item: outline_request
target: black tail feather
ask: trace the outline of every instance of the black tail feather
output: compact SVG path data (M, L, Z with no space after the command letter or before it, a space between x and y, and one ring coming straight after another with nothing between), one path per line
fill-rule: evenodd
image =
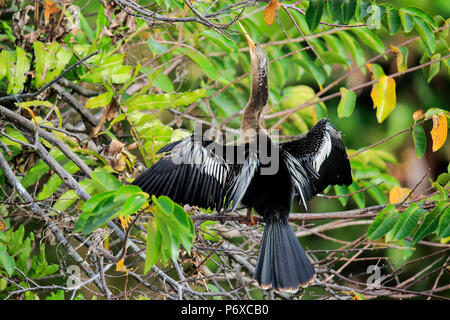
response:
M296 292L300 286L308 285L312 281L315 271L294 233L286 220L281 220L271 219L272 221L267 222L263 236L255 272L255 278L260 286L265 289L272 288L279 291Z

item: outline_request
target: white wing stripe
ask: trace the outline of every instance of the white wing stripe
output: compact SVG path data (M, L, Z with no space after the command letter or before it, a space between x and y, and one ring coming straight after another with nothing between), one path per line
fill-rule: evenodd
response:
M321 166L324 161L329 155L331 153L332 145L331 139L329 134L328 131L325 131L322 143L321 145L312 159L312 163L314 168L318 173L319 171Z

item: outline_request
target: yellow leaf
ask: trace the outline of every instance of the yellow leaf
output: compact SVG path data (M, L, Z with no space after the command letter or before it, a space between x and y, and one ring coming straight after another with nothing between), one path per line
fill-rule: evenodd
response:
M393 45L390 46L396 58L396 63L398 72L401 72L406 70L407 68L407 63L406 58L401 50Z
M128 271L124 264L124 259L122 259L118 261L116 267L116 271L128 272Z
M107 236L104 241L104 245L103 245L105 249L109 251L109 248L110 238L111 237Z
M407 188L400 188L396 186L392 188L389 193L389 202L395 204L395 203L399 203L403 201L409 195L411 191L411 189Z
M1 219L0 222L0 229L3 233L5 230L5 225L3 221Z
M312 117L314 126L317 122L317 118L314 107L312 109L311 107L312 113Z
M349 295L353 296L352 297L352 300L366 300L366 298L361 294L355 291L343 291L342 293Z
M434 152L438 150L442 147L446 140L447 136L447 120L445 115L441 114L442 115L433 115L433 127L430 133L431 133L432 142L432 151Z
M384 75L380 77L379 82L374 84L371 93L371 97L373 101L374 106L377 110L376 114L378 122L382 123L387 117L395 108L396 104L396 95L395 86L396 88L395 80L392 78Z
M119 216L119 221L120 219L122 227L125 231L128 227L128 226L130 222L131 224L132 218L131 216L124 217L126 218Z
M44 12L45 20L45 24L46 26L49 22L50 17L52 14L57 12L60 11L60 10L54 2L55 1L51 1L47 0L49 1L45 1L45 8Z
M36 117L31 109L27 107L21 107L24 109L28 111L28 112L31 116L35 123L35 129L34 127L35 131L38 125L38 122Z
M273 23L277 14L278 10L281 5L282 4L277 1L279 0L271 0L269 4L267 6L264 12L264 19L269 26L271 26Z
M415 112L414 111L412 118L413 116L414 122L415 122L424 117L424 113L423 110L420 109L418 110Z
M133 270L133 268L129 268L129 269L125 267L124 263L124 259L122 259L118 261L116 265L116 271L126 272L127 275L129 273L127 272Z

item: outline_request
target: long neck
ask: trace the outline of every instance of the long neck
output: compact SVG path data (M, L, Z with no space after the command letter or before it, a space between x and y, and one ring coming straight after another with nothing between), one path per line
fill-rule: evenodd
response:
M262 111L266 105L268 100L268 80L267 67L266 65L260 66L252 64L252 88L250 98L244 110L241 127L243 131L250 129L258 130L260 127L260 116Z

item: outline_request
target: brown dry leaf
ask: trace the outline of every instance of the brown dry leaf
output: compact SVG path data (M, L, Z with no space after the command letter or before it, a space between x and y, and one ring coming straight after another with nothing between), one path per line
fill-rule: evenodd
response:
M440 149L444 144L446 140L447 136L447 120L445 114L440 114L442 115L433 115L433 127L430 133L431 133L432 143L432 151L434 152Z
M269 4L267 6L264 12L264 19L266 23L270 26L272 25L274 21L278 11L281 5L278 0L271 0Z
M122 153L118 153L114 158L112 165L112 166L116 171L123 172L126 168L126 157Z
M120 152L125 145L125 144L117 140L112 140L109 146L108 151L108 156L116 155L116 154Z
M53 14L60 11L61 9L52 1L48 0L46 1L45 2L45 8L44 12L45 20L45 25L49 24L50 16Z
M415 112L414 111L412 118L413 116L414 122L415 122L424 117L424 113L423 110L420 109L418 110Z
M396 46L392 45L390 47L394 54L396 59L396 63L398 72L402 72L406 70L407 68L407 52L408 52L406 48L397 48Z
M410 193L411 191L411 189L407 188L400 188L396 186L392 188L389 193L389 202L394 204L402 202Z

